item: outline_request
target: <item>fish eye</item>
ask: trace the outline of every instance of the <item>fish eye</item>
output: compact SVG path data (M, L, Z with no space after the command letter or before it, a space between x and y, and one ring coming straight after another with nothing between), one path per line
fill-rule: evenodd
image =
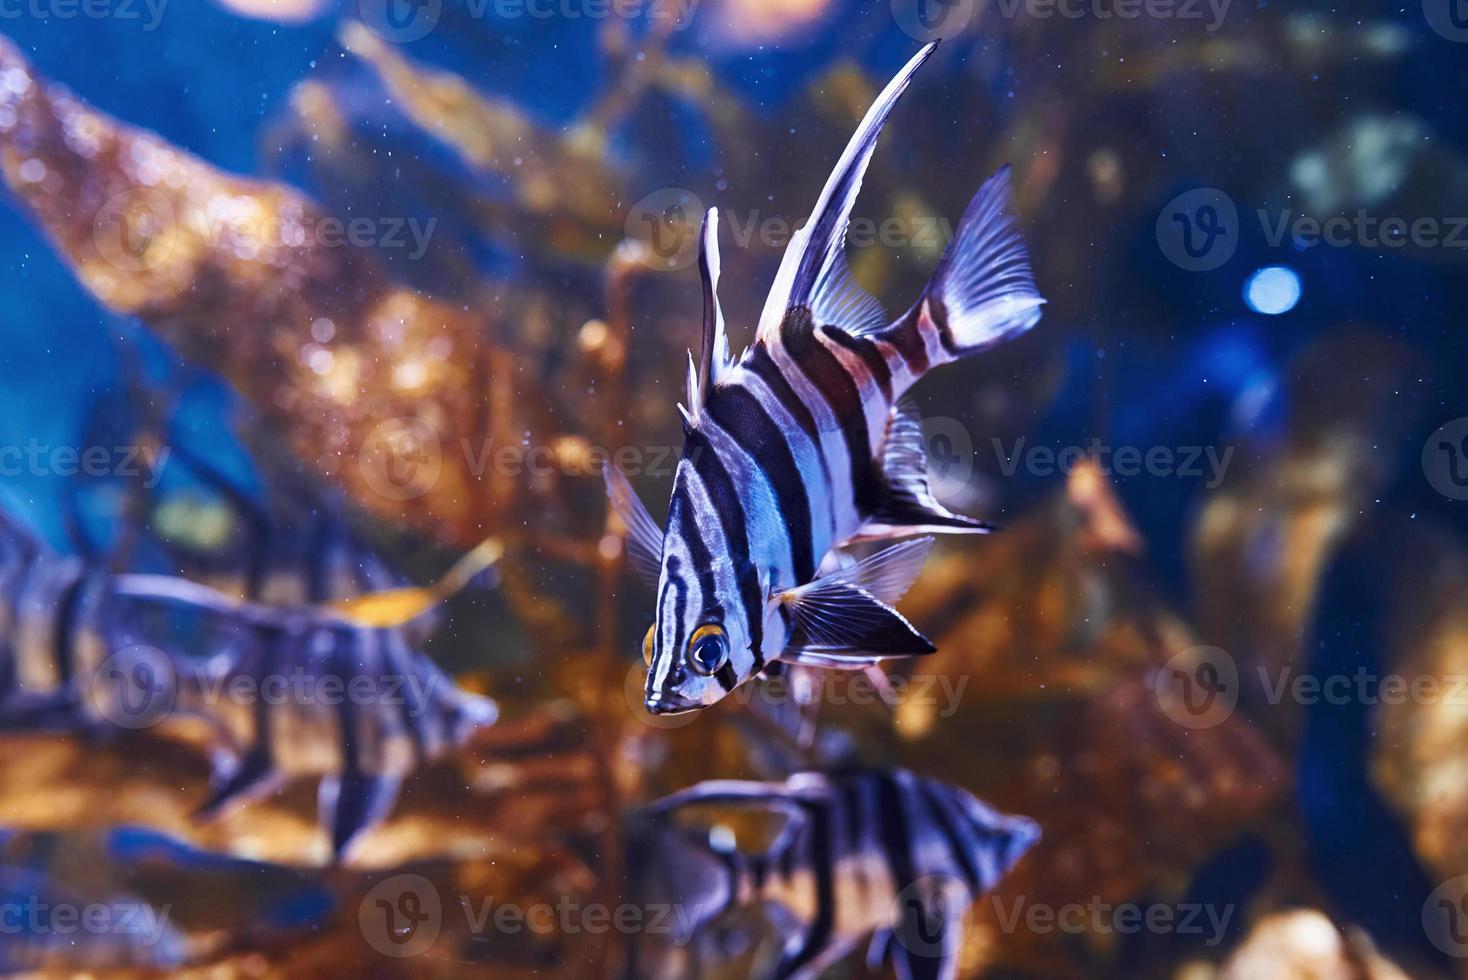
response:
M724 666L729 657L728 641L724 629L716 624L708 624L697 629L689 641L688 656L689 662L695 671L704 675L712 675Z
M650 669L652 665L653 659L656 624L649 627L643 642L643 653L646 666Z

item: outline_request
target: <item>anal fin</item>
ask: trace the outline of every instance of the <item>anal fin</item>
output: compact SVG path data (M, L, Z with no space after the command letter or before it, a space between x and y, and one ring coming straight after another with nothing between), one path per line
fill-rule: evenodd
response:
M994 529L991 524L948 511L931 493L927 472L927 459L919 409L911 398L903 398L893 408L882 453L880 497L867 523L851 540L878 540L924 533L988 533Z
M886 657L911 656L934 652L936 648L897 611L860 586L835 578L825 578L785 593L779 599L790 624L790 640L781 660L812 666L862 667Z

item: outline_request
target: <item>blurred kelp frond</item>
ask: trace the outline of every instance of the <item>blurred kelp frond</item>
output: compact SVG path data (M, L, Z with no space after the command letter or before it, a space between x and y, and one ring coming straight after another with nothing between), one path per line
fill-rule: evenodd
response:
M1243 444L1221 487L1208 497L1199 516L1190 549L1199 631L1205 642L1225 649L1240 662L1272 670L1299 665L1300 652L1311 625L1323 570L1359 523L1373 519L1371 504L1396 465L1395 447L1416 409L1400 396L1401 383L1417 365L1411 351L1382 336L1360 330L1308 347L1277 379L1272 410ZM1282 428L1270 423L1283 418Z
M116 124L35 77L12 44L0 41L0 67L11 81L2 100L15 118L0 134L0 163L11 189L97 297L114 310L139 316L188 357L222 374L259 409L262 418L313 472L340 483L360 507L447 541L470 545L499 519L492 478L481 484L474 469L475 454L457 451L460 437L473 446L492 439L487 396L496 358L481 318L385 282L366 252L327 233L331 219L290 188L230 177L142 132Z
M1393 536L1394 563L1413 572L1394 579L1402 584L1391 598L1390 635L1384 639L1391 659L1384 667L1403 680L1404 689L1389 696L1385 689L1375 712L1376 731L1372 762L1374 779L1408 824L1416 853L1434 874L1447 879L1468 872L1468 710L1468 552L1447 527L1404 527Z

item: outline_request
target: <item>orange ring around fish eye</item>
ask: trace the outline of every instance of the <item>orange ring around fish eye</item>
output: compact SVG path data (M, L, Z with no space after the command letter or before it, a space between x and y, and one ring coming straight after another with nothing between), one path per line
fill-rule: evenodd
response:
M645 636L643 643L643 651L645 664L650 669L652 665L654 650L654 644L656 624L650 626Z
M722 668L729 660L729 651L726 631L719 624L707 624L696 629L690 638L688 645L688 662L696 672L706 675L712 675Z

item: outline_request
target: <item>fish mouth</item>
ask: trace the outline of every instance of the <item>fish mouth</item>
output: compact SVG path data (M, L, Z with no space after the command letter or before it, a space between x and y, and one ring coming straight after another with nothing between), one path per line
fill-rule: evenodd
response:
M675 693L657 693L646 696L644 704L647 711L653 715L673 715L686 713L701 707L700 704Z

